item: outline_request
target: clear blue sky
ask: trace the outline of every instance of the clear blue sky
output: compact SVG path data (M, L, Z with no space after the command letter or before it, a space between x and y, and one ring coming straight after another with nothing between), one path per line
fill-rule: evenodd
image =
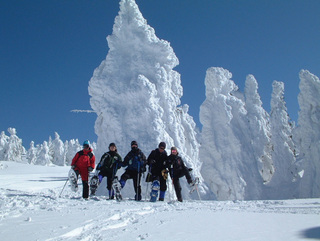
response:
M6 131L8 127L15 127L26 149L32 139L37 144L41 143L57 131L63 141L76 138L81 142L85 139L96 141L94 130L95 114L71 113L71 109L90 109L89 98L87 87L94 70L106 56L108 51L106 36L111 34L114 20L119 10L119 0L0 0L0 78L1 82L0 95L1 102L0 131ZM320 77L320 0L140 0L136 0L143 15L155 30L157 36L170 42L180 62L179 66L175 68L180 74L184 91L182 102L191 106L189 111L200 128L199 115L199 108L205 98L205 89L204 82L206 70L210 67L223 67L233 73L233 79L243 92L245 77L252 73L258 81L260 94L265 109L270 112L270 101L273 80L283 81L285 85L285 97L290 117L297 121L299 84L298 72L303 68Z

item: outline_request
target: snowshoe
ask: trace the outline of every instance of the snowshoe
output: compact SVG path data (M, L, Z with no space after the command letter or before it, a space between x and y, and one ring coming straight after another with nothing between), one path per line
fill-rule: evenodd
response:
M90 190L91 196L94 196L97 189L99 185L99 177L96 175L94 175L90 180Z
M154 180L152 184L150 196L151 196L150 201L151 202L156 202L156 201L158 197L158 193L160 189L160 182L158 180Z
M77 181L78 181L76 172L72 169L70 169L68 174L69 182L71 186L71 190L75 192L79 191L78 190L78 186Z
M115 177L112 184L112 188L114 192L114 196L115 196L117 201L121 201L122 200L121 191L121 185L118 179L118 177Z

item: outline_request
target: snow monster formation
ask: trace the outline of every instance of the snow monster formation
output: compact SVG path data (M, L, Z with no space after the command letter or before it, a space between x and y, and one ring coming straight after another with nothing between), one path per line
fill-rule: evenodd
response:
M112 34L107 37L109 51L105 59L95 71L89 83L90 104L92 108L98 115L95 125L95 131L98 137L96 154L98 158L106 151L110 142L116 142L120 155L126 155L130 148L131 141L136 140L139 144L139 148L147 155L158 146L159 142L163 141L167 143L167 152L171 146L176 146L188 166L194 169L193 176L200 176L200 170L201 166L198 155L199 151L199 144L196 139L195 123L193 119L188 113L188 105L181 105L180 99L184 93L181 85L180 74L172 69L180 63L168 41L159 39L155 34L154 29L147 24L134 0L120 0L120 13L115 19Z

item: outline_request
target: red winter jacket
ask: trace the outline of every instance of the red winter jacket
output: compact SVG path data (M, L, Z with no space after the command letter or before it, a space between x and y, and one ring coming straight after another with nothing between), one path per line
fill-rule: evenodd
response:
M75 156L72 161L71 166L76 166L75 169L79 171L82 179L84 181L88 181L88 167L92 167L93 170L95 167L95 157L92 152L92 151L91 147L89 150L84 150L77 152Z

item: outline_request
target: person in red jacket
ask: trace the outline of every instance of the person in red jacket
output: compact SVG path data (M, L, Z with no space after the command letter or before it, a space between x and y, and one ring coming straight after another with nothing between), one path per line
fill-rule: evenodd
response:
M83 144L83 150L77 152L71 163L71 168L75 170L78 178L79 173L80 175L82 180L83 186L83 195L82 193L83 198L87 199L89 195L89 186L88 182L89 176L89 172L92 172L95 167L95 157L90 146L90 143L87 139Z

